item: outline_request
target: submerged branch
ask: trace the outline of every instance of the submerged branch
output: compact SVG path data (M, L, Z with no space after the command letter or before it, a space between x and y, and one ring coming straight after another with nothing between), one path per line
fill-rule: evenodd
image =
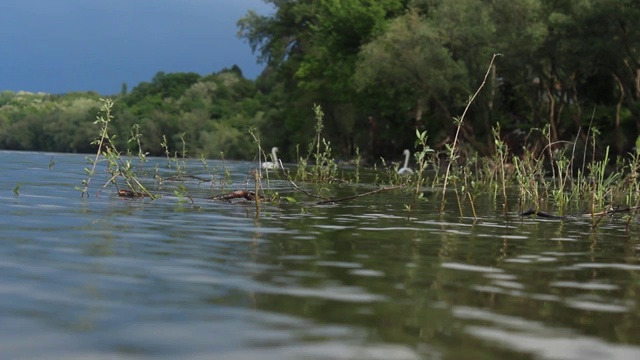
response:
M192 179L197 180L203 182L212 182L214 178L205 178L200 176L194 175L184 174L186 175L181 175L171 176L165 179L165 180L170 181L183 181L186 179Z
M375 194L381 192L395 189L403 187L403 185L395 185L397 186L392 186L380 188L372 191L342 198L334 199L327 199L316 203L318 204L318 205L330 203L336 203L355 199L366 196Z
M269 201L270 199L258 194L252 191L241 190L237 190L229 193L219 195L209 198L215 200L220 200L229 202L234 199L244 199L248 201L255 201L257 198L261 201Z

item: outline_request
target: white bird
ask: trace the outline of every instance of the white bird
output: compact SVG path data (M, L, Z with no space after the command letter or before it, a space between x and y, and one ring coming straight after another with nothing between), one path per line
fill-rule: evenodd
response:
M272 161L270 162L264 161L261 165L262 169L278 169L279 167L279 161L277 157L276 153L279 149L277 147L273 147L271 153L272 157Z
M405 157L404 166L400 169L398 170L398 174L401 175L412 175L414 174L413 170L408 167L408 164L410 155L410 151L407 149L405 149L403 153Z

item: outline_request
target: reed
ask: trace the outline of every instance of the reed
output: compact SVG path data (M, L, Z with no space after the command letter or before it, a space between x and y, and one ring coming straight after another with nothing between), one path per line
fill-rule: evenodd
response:
M515 180L518 191L519 206L521 210L525 209L525 204L533 203L533 207L537 212L544 197L543 195L547 193L548 184L545 178L544 162L542 158L536 157L534 153L530 152L525 152L522 158L515 156L512 157L514 166ZM526 207L531 209L531 206Z
M554 186L551 193L554 201L555 201L559 214L563 215L565 210L571 199L568 192L568 185L570 185L572 161L571 159L567 158L563 150L554 152L553 164L556 171L554 172L555 178L553 182Z
M506 169L508 153L508 148L505 142L501 139L500 132L500 127L497 123L496 126L492 128L492 133L494 140L495 149L494 158L494 164L497 166L499 182L501 186L502 191L503 203L503 212L505 216L507 216L508 210L508 205L506 176Z
M255 202L256 218L260 215L260 192L264 193L265 191L262 183L263 175L261 166L250 170L249 176L246 181L247 187L250 180L253 180L254 186ZM267 155L262 147L260 137L256 130L253 128L249 128L249 133L253 139L257 147L258 154L259 164L262 165L262 158L267 159ZM269 172L265 170L265 174L267 185L267 189L271 188L270 187L270 183Z
M640 205L640 182L637 180L640 175L640 136L636 142L636 148L634 152L630 154L630 157L628 161L628 168L629 170L623 182L626 184L625 203L630 206L631 209L626 222L626 229L628 233L632 218L635 218L637 211Z
M360 182L360 172L361 162L362 160L360 152L359 147L357 147L355 148L356 156L355 165L356 165L355 169L355 173L354 180L356 184L359 184Z

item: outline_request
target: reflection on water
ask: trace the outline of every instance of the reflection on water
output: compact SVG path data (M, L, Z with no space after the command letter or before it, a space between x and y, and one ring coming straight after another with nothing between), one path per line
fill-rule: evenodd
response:
M302 194L295 194L285 180L271 179L270 187L299 201L291 204L264 205L257 219L252 204L225 204L205 199L220 192L219 185L184 183L196 200L194 205L175 196L171 182L162 183L163 198L153 201L119 199L109 187L98 197L82 198L76 189L84 175L84 157L76 155L0 152L0 317L0 349L7 358L138 358L142 357L224 359L494 359L498 358L591 359L639 359L640 355L638 224L628 234L622 219L609 218L596 233L585 223L506 218L488 197L475 204L482 221L458 217L458 210L439 216L437 199L428 199L409 215L404 207L410 200L403 191L386 192L337 205L316 205ZM244 189L251 163L227 162L231 177L225 189ZM336 197L371 190L371 186L342 185L330 189ZM98 189L106 179L96 178L93 183ZM53 169L47 168L53 155L56 163ZM201 170L195 161L188 170ZM12 192L20 184L19 196Z

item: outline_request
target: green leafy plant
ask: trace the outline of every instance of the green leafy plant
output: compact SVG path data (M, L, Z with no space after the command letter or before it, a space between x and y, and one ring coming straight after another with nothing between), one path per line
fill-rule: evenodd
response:
M308 145L308 151L305 157L299 157L298 166L295 178L299 181L306 181L320 183L326 183L338 180L338 167L332 155L331 143L321 135L324 128L324 113L320 105L315 104L313 109L315 120L315 134L313 139ZM309 167L309 159L313 157L314 164Z
M117 181L120 177L125 183L129 192L135 197L145 197L156 198L156 196L150 193L140 181L130 159L123 158L117 149L114 140L117 138L109 133L109 125L113 119L112 110L114 104L112 100L108 99L101 99L102 106L94 124L101 125L99 137L91 143L98 146L98 148L95 158L87 158L91 168L85 168L88 178L82 181L82 187L78 188L81 192L82 197L88 196L88 191L91 180L96 173L96 168L101 156L102 156L107 163L107 171L111 176L96 194L96 196L110 183L114 185L119 192L121 191Z

